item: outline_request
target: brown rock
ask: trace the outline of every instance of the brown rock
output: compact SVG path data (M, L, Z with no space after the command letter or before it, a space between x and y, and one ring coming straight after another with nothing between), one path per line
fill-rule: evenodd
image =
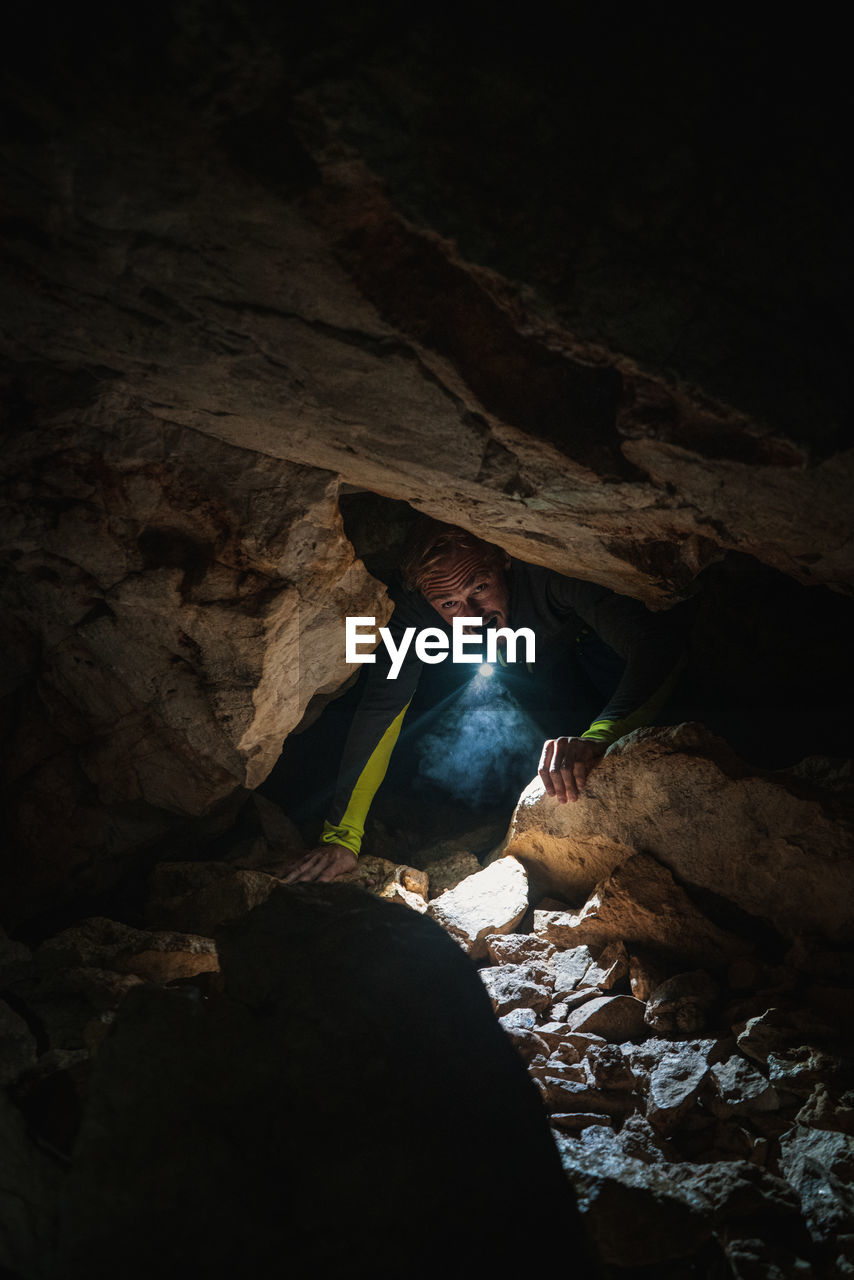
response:
M628 976L628 957L624 943L617 941L608 944L584 975L584 984L604 990L612 990Z
M475 960L487 955L486 937L494 933L510 933L523 917L528 907L528 877L521 864L513 857L503 857L429 903L428 914L446 929Z
M610 1042L617 1043L645 1036L646 1032L643 1019L645 1007L642 1002L630 996L613 996L589 1000L569 1014L567 1022L571 1030L600 1035Z
M633 1091L637 1083L627 1058L614 1044L590 1045L583 1059L589 1074L591 1082L595 1087L615 1091Z
M444 892L457 886L460 882L481 870L481 864L475 855L466 851L460 851L429 862L425 864L425 872L428 876L430 888L430 898L440 897Z
M797 1124L805 1127L842 1132L854 1136L854 1091L849 1089L844 1091L830 1087L823 1082L815 1085L811 1094L795 1117Z
M522 964L536 962L544 967L555 954L555 948L549 943L542 940L533 934L522 934L510 933L489 935L485 940L488 956L493 964Z
M717 927L695 906L686 892L674 880L670 871L647 853L638 853L626 858L607 878L597 885L584 907L578 912L535 912L535 931L558 948L573 948L583 944L596 950L616 941L623 941L631 947L650 947L672 963L690 961L722 964L728 956L745 950L745 943Z
M512 1043L523 1060L527 1064L536 1056L548 1049L544 1043L532 1030L506 1022L503 1017L500 1021Z
M662 963L648 953L636 951L629 955L629 977L631 992L636 998L646 1001L654 989L662 983L668 975Z
M780 1138L780 1171L800 1198L802 1212L811 1235L817 1243L826 1244L838 1232L849 1231L854 1215L854 1138L842 1133L808 1129L796 1125Z
M636 730L610 749L588 783L580 803L563 806L546 796L540 783L531 784L518 804L504 848L570 900L576 900L640 850L652 856L687 885L706 889L771 922L785 936L793 938L807 932L839 942L854 938L851 904L854 899L854 832L836 793L749 767L700 725ZM628 944L648 943L701 965L719 964L739 950L733 939L707 923L683 896L658 877L647 860L643 876L637 862L622 894L618 870L609 889L628 918L623 929L574 934L578 941L606 941L619 936ZM598 911L592 903L584 910L592 919L609 920L608 902ZM653 908L661 901L662 921L657 927Z
M666 980L652 992L647 1003L645 1022L661 1034L695 1035L704 1028L709 1010L719 995L719 985L703 970L697 970L690 973L678 974Z
M588 1082L578 1082L553 1073L547 1073L537 1081L547 1111L558 1113L575 1112L591 1112L613 1116L623 1116L633 1109L633 1104L624 1091L611 1091L590 1086Z
M94 917L57 935L41 945L37 953L40 962L72 967L88 967L132 974L152 982L165 983L211 971L218 971L219 966L215 944L210 938L175 932L148 932L132 928L104 918Z
M25 1020L4 1001L0 999L0 1086L9 1084L36 1063L36 1041Z
M534 1010L526 1007L519 1007L500 1017L499 1020L506 1031L515 1028L522 1030L529 1030L535 1027L537 1022L537 1016Z
M212 937L219 925L240 918L266 899L279 882L275 877L257 870L240 869L225 863L205 862L158 863L149 881L149 898L146 910L146 921L151 927L197 934Z

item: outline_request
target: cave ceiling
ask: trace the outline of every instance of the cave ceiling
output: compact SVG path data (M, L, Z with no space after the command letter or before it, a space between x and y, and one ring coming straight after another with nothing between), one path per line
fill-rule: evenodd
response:
M851 451L846 449L845 229L836 187L842 87L833 76L832 54L754 22L697 17L687 24L578 6L538 9L520 30L496 26L484 6L439 7L426 19L383 4L266 7L246 1L222 6L89 7L87 23L47 6L18 15L6 45L4 357L9 427L24 440L24 464L58 449L101 451L106 433L134 457L153 433L182 430L286 462L331 471L349 482L468 526L525 558L602 582L658 605L686 593L696 573L729 550L744 551L807 584L851 585Z

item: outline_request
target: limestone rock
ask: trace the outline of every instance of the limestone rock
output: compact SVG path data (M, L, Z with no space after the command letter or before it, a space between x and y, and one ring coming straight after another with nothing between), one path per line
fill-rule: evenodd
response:
M825 1083L818 1083L814 1088L809 1097L795 1117L797 1124L805 1127L838 1131L854 1137L854 1091L829 1088ZM847 1079L852 1080L850 1071Z
M237 868L229 864L209 862L158 863L149 881L149 898L146 910L146 922L153 928L178 931L211 937L221 924L241 917L266 899L279 882L275 877L260 871Z
M440 897L445 891L456 887L461 881L478 872L481 868L479 861L475 855L465 850L425 863L425 871L428 876L430 888L430 898Z
M584 975L584 984L605 990L610 990L622 982L628 975L628 958L625 946L621 941L608 944Z
M557 951L552 960L552 968L556 995L561 998L574 991L585 979L585 975L594 962L592 953L587 946L576 946L566 950ZM554 947L554 944L544 939L545 944ZM535 912L535 921L539 913Z
M632 996L617 996L596 998L588 1001L569 1013L567 1023L572 1030L600 1035L610 1042L619 1043L646 1035L644 1024L644 1004Z
M216 946L210 938L175 932L148 932L131 928L108 919L94 917L57 935L41 945L36 955L43 964L65 967L91 967L135 975L153 982L165 983L219 969Z
M647 1117L659 1132L666 1135L672 1134L687 1114L697 1103L701 1089L710 1071L709 1051L712 1046L707 1042L687 1042L669 1048L651 1070L646 1112Z
M551 999L551 994L548 988L537 981L537 971L530 966L510 964L480 969L480 976L492 1002L496 1015L501 1016L521 1007L526 1007L540 1012L547 1007Z
M780 1139L780 1163L783 1174L800 1198L803 1214L812 1237L818 1242L827 1242L836 1232L849 1230L854 1216L854 1138L842 1133L805 1129L797 1124Z
M713 1089L705 1103L715 1115L723 1117L735 1114L751 1115L751 1113L777 1110L780 1105L779 1095L767 1078L750 1063L738 1055L733 1055L727 1059L712 1066L709 1079Z
M693 972L674 975L655 988L648 999L645 1020L650 1026L663 1034L694 1035L703 1030L706 1023L708 1011L719 995L719 985L702 969Z
M692 1254L708 1239L712 1229L704 1200L684 1194L671 1177L671 1169L651 1166L644 1161L623 1154L616 1135L601 1127L583 1131L581 1138L556 1135L556 1142L563 1166L576 1193L579 1209L600 1255L606 1262L619 1267L649 1266Z
M538 779L525 791L517 807L504 847L559 892L576 901L614 871L602 908L588 904L589 927L576 932L577 941L623 939L628 945L648 943L707 966L733 956L734 941L702 919L678 889L668 889L654 862L664 865L687 886L710 890L751 914L767 919L785 936L793 938L807 932L841 943L854 937L850 906L854 897L854 827L837 793L750 768L702 726L688 724L670 728L639 729L611 747L589 780L581 801L563 806L546 796ZM625 869L631 880L623 883L619 868L640 851L653 856ZM623 918L607 930L611 909ZM663 905L660 924L653 913L656 901Z
M533 934L522 934L511 933L490 935L486 939L486 947L490 960L495 964L523 964L535 962L544 967L547 965L557 973L556 967L548 965L555 953L554 947L549 943L543 941Z
M589 1083L576 1081L547 1071L538 1082L546 1110L560 1114L569 1112L596 1113L611 1116L625 1116L632 1108L632 1104L624 1092L592 1087Z
M694 904L686 892L674 880L670 871L647 853L638 853L628 857L595 888L583 908L577 912L535 912L535 928L539 936L561 948L573 948L581 944L597 949L615 941L623 941L630 947L650 947L673 963L689 961L722 964L729 955L745 951L746 944L713 924Z
M486 937L493 933L510 933L520 921L528 908L528 877L521 864L511 856L499 860L464 880L458 885L430 903L427 913L444 927L476 960L487 955Z
M523 1030L529 1030L535 1027L537 1022L537 1017L534 1010L525 1006L514 1009L498 1018L504 1028L507 1032L513 1028Z
M584 1060L591 1082L598 1088L619 1091L634 1091L637 1082L626 1057L617 1046L610 1044L599 1045L593 1044L588 1047Z

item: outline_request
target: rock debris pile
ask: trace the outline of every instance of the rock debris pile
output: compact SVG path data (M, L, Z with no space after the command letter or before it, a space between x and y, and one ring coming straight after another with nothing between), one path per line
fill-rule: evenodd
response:
M854 954L795 942L774 962L703 916L666 869L639 853L596 889L580 913L547 899L532 913L520 912L521 863L506 856L445 894L428 908L472 955L485 958L479 973L500 1022L522 1057L550 1118L556 1143L598 1255L616 1269L656 1266L656 1275L683 1275L689 1259L705 1275L768 1277L854 1275L854 1083L850 1029L845 1025L854 984ZM679 894L696 935L675 931L658 948L629 946L612 930L643 918L643 894L657 878L661 894L662 923ZM622 887L619 912L599 914L592 934L582 926L594 903L608 902L615 877ZM695 963L703 946L713 973Z

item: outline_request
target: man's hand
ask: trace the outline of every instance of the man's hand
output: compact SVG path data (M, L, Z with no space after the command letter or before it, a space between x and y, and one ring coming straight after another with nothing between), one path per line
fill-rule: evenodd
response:
M354 853L344 846L332 843L323 843L311 850L283 879L285 883L310 882L329 882L356 869L357 859Z
M538 772L547 793L562 802L577 801L590 773L605 753L607 744L595 740L564 736L546 741L541 755Z

